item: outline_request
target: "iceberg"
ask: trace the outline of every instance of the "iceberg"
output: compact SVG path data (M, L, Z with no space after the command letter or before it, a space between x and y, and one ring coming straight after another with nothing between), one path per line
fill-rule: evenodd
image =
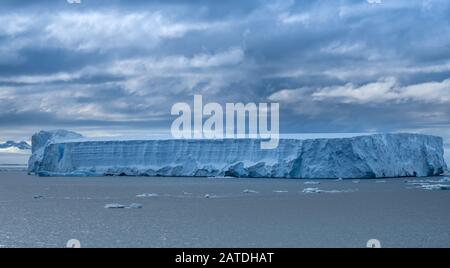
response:
M441 175L447 169L443 156L443 140L439 137L426 135L401 133L391 134L378 134L345 138L319 139L280 139L277 149L264 150L260 148L261 139L211 139L123 140L86 138L77 133L63 130L57 131L42 131L32 136L32 153L28 167L29 173L41 176L185 176L208 177L249 177L319 179L323 178L340 179L403 177L420 177Z

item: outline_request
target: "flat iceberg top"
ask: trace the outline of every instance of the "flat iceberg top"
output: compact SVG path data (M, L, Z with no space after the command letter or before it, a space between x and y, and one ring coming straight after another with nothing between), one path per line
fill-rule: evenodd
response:
M50 141L52 143L68 143L91 142L123 142L134 141L138 142L147 141L172 141L170 140L181 141L199 142L206 141L225 141L248 140L260 141L265 139L257 138L221 138L223 139L216 138L210 139L206 138L198 139L193 138L189 139L179 138L173 138L168 135L140 136L114 136L86 137L79 134L76 136L61 136ZM280 134L280 140L292 141L327 140L344 140L379 136L380 137L393 135L400 136L415 136L442 139L441 137L437 136L412 133L377 133L373 134L359 133L333 133L329 134L325 133L313 133L311 134Z
M58 132L58 138L54 138L46 132L41 132L32 137L40 142L36 151L29 160L29 171L41 175L88 176L109 175L155 176L222 176L245 177L296 178L369 178L440 175L446 168L443 158L443 138L427 135L402 133L394 134L379 134L342 138L298 139L279 139L279 146L275 149L265 150L260 147L262 139L130 139L102 138L86 138L74 132Z
M73 142L96 141L137 141L160 140L180 140L172 137L170 134L149 134L147 135L137 135L115 136L83 137L67 138L59 139L60 142ZM280 139L296 140L319 139L351 138L353 137L374 135L380 133L307 133L309 134L301 133L294 133L290 134L280 134ZM205 138L206 139L187 139L190 140L209 140ZM235 138L238 139L254 139L252 138ZM225 139L231 139L229 138L222 138ZM222 140L221 138L216 140Z

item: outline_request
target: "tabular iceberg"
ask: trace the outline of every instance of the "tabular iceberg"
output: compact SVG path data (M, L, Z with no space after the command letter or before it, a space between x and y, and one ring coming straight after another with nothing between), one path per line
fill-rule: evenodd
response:
M52 132L42 131L32 137L33 154L29 161L29 172L42 176L105 176L109 175L146 176L219 176L246 177L293 178L315 179L322 178L369 178L423 176L432 176L441 174L447 169L443 156L443 140L439 137L415 134L379 134L346 138L324 139L281 139L278 148L270 150L259 149L261 140L253 139L195 140L99 140L83 138L80 134L61 130Z

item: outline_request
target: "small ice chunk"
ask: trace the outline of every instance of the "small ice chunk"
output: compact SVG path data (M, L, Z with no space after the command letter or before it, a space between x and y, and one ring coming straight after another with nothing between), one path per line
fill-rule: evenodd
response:
M275 190L272 192L277 193L288 193L288 191L284 190Z
M254 194L259 193L257 191L249 189L246 189L242 192L245 193Z
M135 196L141 198L151 197L155 197L160 196L156 193L142 193L144 194L139 194Z
M137 203L133 203L127 206L122 204L114 203L110 204L106 204L105 207L105 208L110 209L122 209L126 208L133 209L138 209L143 207L142 204Z
M339 178L334 181L343 181L343 178L339 177Z
M306 193L320 193L323 191L318 188L306 188L301 192Z
M104 207L107 209L121 209L127 207L124 205L116 203L111 203L113 204L106 204Z
M352 190L332 190L324 191L326 190L321 190L321 192L326 193L342 193L349 192Z
M304 182L304 184L309 185L315 185L320 184L320 182L314 181L308 181Z
M41 195L35 195L34 194L33 199L42 199L45 197Z
M209 198L207 199L212 198L216 198L219 196L211 194L206 194L205 193L204 198Z
M143 207L143 205L138 203L134 203L130 204L127 208L134 209L139 209Z
M434 185L422 185L418 187L426 190L450 190L450 185L436 184L432 184Z
M322 190L318 188L306 188L301 192L309 194L310 193L344 193L353 192L356 190Z
M385 183L388 181L384 180L376 180L376 183Z
M360 183L360 180L352 180L353 183Z

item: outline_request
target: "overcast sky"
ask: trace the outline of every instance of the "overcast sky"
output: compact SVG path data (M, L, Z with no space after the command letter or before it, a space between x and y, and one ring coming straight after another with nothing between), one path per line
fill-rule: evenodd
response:
M450 144L450 1L442 0L380 0L303 1L191 1L155 1L83 0L81 4L69 4L67 0L37 1L1 0L0 5L0 139L27 139L32 133L42 129L66 128L90 135L121 134L168 131L174 118L170 113L171 106L178 101L191 102L194 94L203 94L205 101L226 102L280 102L281 132L380 132L397 131L431 133L443 136Z

